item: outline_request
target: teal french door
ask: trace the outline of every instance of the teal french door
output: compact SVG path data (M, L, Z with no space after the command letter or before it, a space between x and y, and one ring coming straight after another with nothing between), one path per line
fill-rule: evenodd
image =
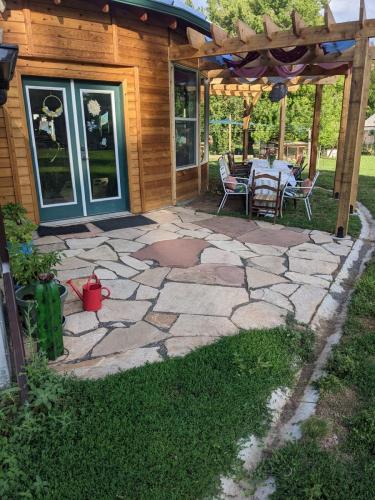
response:
M35 180L38 196L40 216L42 222L124 211L128 209L128 197L126 151L122 95L121 86L74 80L59 80L27 78L23 84L33 162Z

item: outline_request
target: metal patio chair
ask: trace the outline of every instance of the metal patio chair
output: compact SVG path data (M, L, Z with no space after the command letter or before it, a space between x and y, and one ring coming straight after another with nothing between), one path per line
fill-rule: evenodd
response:
M220 175L224 192L223 198L217 211L218 214L224 206L229 196L234 195L239 195L246 196L246 215L248 215L249 188L248 183L248 179L244 178L231 176L228 165L224 156L219 157L219 163Z
M319 171L317 171L310 185L306 183L307 178L303 181L298 181L295 187L287 185L284 189L282 195L282 205L288 200L293 200L295 207L297 200L303 200L304 202L307 215L309 221L311 221L312 216L311 199L316 182L319 176Z

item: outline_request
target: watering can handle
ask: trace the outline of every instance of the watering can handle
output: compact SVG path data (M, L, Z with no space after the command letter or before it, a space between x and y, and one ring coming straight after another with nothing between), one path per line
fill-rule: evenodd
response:
M88 284L92 281L96 282L94 283L100 284L100 280L99 279L95 273L93 273L88 279L87 284Z
M103 286L102 288L102 292L103 290L107 291L107 295L103 296L102 295L102 300L108 299L109 298L111 293L109 289L107 287Z

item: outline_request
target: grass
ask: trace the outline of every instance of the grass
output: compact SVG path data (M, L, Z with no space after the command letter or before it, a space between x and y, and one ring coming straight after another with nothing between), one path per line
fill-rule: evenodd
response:
M43 390L45 377L31 377L32 390L31 407L35 409L35 399L40 400L33 417L38 425L31 425L30 408L21 416L10 412L13 424L0 417L0 438L2 442L3 474L0 479L0 497L4 499L22 498L76 499L191 499L206 498L218 493L220 474L229 474L235 470L240 439L254 433L260 435L265 431L268 414L266 404L273 389L292 384L295 371L302 359L306 360L311 348L311 335L290 327L264 331L245 332L195 351L183 358L177 358L131 370L96 381L65 378L62 391L55 391L56 381L48 389L53 395L51 404ZM15 470L23 471L16 480Z
M313 217L310 223L307 218L303 202L297 202L297 206L295 210L292 202L288 202L284 211L283 217L278 220L282 224L289 227L298 227L306 229L316 229L329 232L334 232L336 223L338 208L338 202L332 198L331 192L324 190L328 189L332 190L333 184L335 164L335 160L321 160L319 165L320 175L318 182L318 186L323 189L315 189L312 200ZM375 215L375 197L370 194L375 192L375 157L362 157L361 174L359 192L359 200L363 202ZM211 190L216 191L221 184L218 171L216 157L212 157L210 164L210 180ZM349 234L356 238L360 234L361 224L357 215L350 216L349 227ZM237 212L226 210L222 210L222 215L240 216L245 217L244 213Z
M275 477L277 489L272 498L279 499L341 499L345 498L366 500L375 498L375 303L375 259L368 266L363 276L357 284L349 309L342 341L335 349L328 366L328 375L320 382L321 396L316 417L313 422L306 422L302 442L293 443L273 453L272 457L262 465L262 472L266 475L270 474Z

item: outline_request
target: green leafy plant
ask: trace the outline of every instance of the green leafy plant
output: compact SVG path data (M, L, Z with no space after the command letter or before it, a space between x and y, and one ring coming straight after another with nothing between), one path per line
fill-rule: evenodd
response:
M1 208L4 219L5 228L7 240L9 242L13 245L19 243L28 243L32 241L32 236L37 227L27 216L27 211L20 203L9 203Z
M32 248L31 253L23 253L18 246L11 248L10 259L12 273L15 280L19 285L27 285L31 284L37 280L40 274L49 274L54 272L54 268L61 260L61 255L56 251L44 253L40 252L37 248Z
M16 223L20 225L26 219L27 211L21 204L17 203L9 203L1 207L4 219L13 221Z
M37 227L30 219L26 219L20 224L13 220L6 219L4 221L7 240L9 242L13 245L19 243L28 243L32 241L32 236Z

